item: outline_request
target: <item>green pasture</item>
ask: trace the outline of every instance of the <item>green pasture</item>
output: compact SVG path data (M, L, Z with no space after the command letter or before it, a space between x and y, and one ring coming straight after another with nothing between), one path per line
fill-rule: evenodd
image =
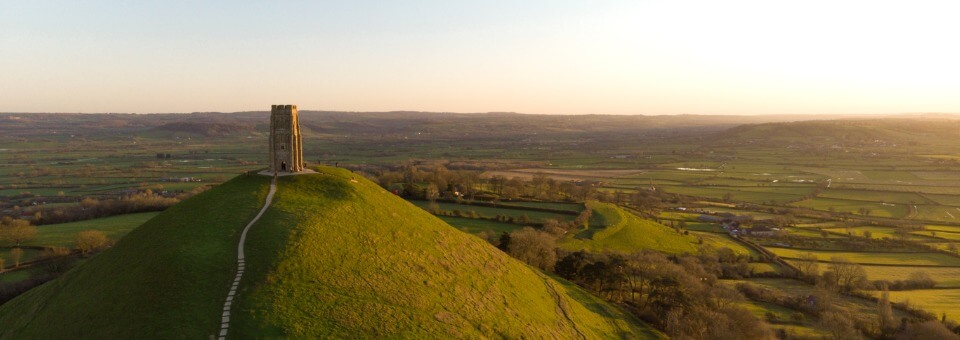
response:
M516 201L500 201L499 204L506 206L525 207L549 209L571 211L579 213L584 210L584 205L580 203L547 202L538 202Z
M921 271L926 272L933 279L937 282L936 288L960 288L960 268L942 268L922 267L900 266L873 266L865 265L864 267L870 280L904 280L909 279L910 274L914 272Z
M782 321L789 322L791 315L798 311L782 306L765 302L748 300L737 303L751 312L754 316L768 324L768 327L774 330L781 329L785 330L789 334L798 338L817 338L829 336L829 331L818 329L814 320L807 320L802 324L770 323L767 319L768 315L772 314Z
M917 205L917 214L912 218L924 220L947 222L960 222L960 208L951 206L943 206Z
M922 204L928 201L921 195L914 193L903 192L881 191L856 190L850 189L829 189L824 191L818 196L824 198L829 198L845 200L865 201L908 204Z
M824 228L823 230L851 236L863 237L866 232L870 232L872 239L881 239L885 238L894 239L898 239L894 232L896 230L892 227L868 226L858 226L860 227L842 228ZM930 241L929 233L916 233L918 234L909 235L907 239L913 241Z
M666 226L636 216L612 204L593 201L588 203L588 207L593 210L593 216L601 216L604 222L605 227L596 231L588 230L561 240L560 247L566 250L610 251L633 252L644 249L648 249L671 253L696 253L697 239L691 235L683 235ZM590 223L590 229L594 229L594 223Z
M933 225L929 224L924 226L925 230L931 231L960 233L960 226L946 225Z
M660 188L665 192L689 196L702 197L718 200L723 199L728 193L733 201L748 202L762 204L772 202L786 202L800 199L803 195L776 192L775 190L771 189L765 192L761 191L748 191L744 189L739 189L719 187L693 186L664 186Z
M864 170L860 172L870 180L883 181L909 181L921 179L910 172L903 171L889 170Z
M897 291L890 291L890 300L894 302L904 303L908 303L912 306L920 308L933 313L938 316L945 314L948 319L956 320L960 320L960 289L929 289L925 290Z
M454 227L472 234L476 234L485 231L490 231L495 233L498 235L503 232L510 232L524 227L522 225L499 222L494 220L466 218L451 216L436 216L440 219Z
M940 195L960 195L960 188L955 181L935 181L919 180L906 183L887 183L883 184L869 183L845 183L834 185L838 188L857 189L876 191L906 192L917 193L923 193L923 195L937 194Z
M42 255L42 251L37 249L27 248L22 248L23 253L22 253L20 262L23 263L39 259ZM11 254L12 248L8 247L0 248L0 255L5 261L4 265L8 268L13 267L14 263Z
M816 294L815 287L804 282L791 279L777 278L753 278L742 280L727 280L731 284L738 282L747 282L770 289L781 291L794 296L808 296ZM849 315L867 315L872 316L876 315L876 303L870 300L849 296L841 295L837 295L834 306L841 312L845 312ZM894 310L895 317L899 318L909 316L900 310Z
M697 238L698 242L702 239L703 243L699 246L714 250L722 248L728 248L738 255L749 255L753 257L759 257L759 253L752 249L733 239L728 234L719 234L715 233L690 231L690 236Z
M778 265L770 263L762 262L754 262L749 264L750 268L753 272L757 274L766 273L778 273L782 272L782 268Z
M837 257L844 258L850 262L862 264L899 265L907 266L914 265L939 266L955 266L960 271L960 258L938 253L917 253L895 252L863 252L841 251L816 251L786 248L767 247L767 249L780 257L787 259L797 259L804 254L811 253L817 256L819 261L831 261L831 258Z
M960 195L955 195L933 194L924 194L924 196L932 200L941 205L960 206ZM960 180L957 181L960 183Z
M147 212L143 213L128 214L75 222L37 226L37 237L31 241L24 244L26 245L37 246L56 246L73 248L74 244L74 238L79 231L92 230L96 230L104 232L111 241L117 241L129 232L150 219L159 214L159 212Z
M25 280L30 278L31 274L28 270L17 270L16 271L0 272L0 284L16 282Z
M549 219L555 219L561 221L566 221L573 220L576 216L572 215L530 210L502 208L463 204L441 202L437 202L441 211L450 212L457 210L465 213L473 211L486 218L493 218L499 215L518 218L526 215L531 223L539 223ZM429 209L429 201L409 201L419 207L425 210Z
M856 201L824 198L814 198L792 203L791 205L823 211L833 211L841 213L846 213L859 214L859 208L865 208L870 209L870 216L900 218L904 217L910 212L906 204L885 204L873 202Z

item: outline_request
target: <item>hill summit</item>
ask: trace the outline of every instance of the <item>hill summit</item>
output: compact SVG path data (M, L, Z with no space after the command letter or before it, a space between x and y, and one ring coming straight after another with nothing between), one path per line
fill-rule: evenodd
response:
M249 232L246 242L246 270L234 301L228 337L422 337L595 338L654 337L659 335L629 315L562 280L557 280L509 257L478 238L459 231L373 183L341 169L321 168L319 174L281 177L273 204ZM236 246L240 232L261 206L271 181L265 176L244 175L177 205L139 227L114 246L57 279L0 306L0 338L206 338L218 334L222 306L235 270Z

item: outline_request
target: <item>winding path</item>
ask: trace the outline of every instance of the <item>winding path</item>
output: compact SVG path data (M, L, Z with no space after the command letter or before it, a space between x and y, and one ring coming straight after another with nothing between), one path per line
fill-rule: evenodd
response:
M271 182L270 188L264 205L256 216L246 225L241 234L238 246L237 255L237 272L234 280L227 295L223 308L221 327L219 334L219 340L225 340L229 326L232 303L245 268L245 263L244 246L247 233L253 224L255 224L268 208L271 204L274 195L276 191L276 177L274 177Z

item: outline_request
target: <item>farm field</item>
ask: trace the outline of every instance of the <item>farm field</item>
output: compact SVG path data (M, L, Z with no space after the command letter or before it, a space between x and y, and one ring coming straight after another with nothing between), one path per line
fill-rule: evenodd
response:
M519 209L501 208L464 204L438 202L441 211L450 212L458 210L464 213L472 211L486 218L493 218L499 215L517 218L525 216L532 222L541 223L545 220L550 219L555 219L561 221L566 221L571 220L576 217L575 215L563 214L530 210ZM428 210L430 202L426 201L410 201L414 204L423 209Z
M522 225L499 222L494 220L478 219L450 216L436 216L440 219L454 227L472 234L476 234L485 231L494 232L497 236L503 232L510 232L522 228Z
M31 248L22 248L23 253L22 253L20 261L22 263L31 261L39 259L43 254L42 250ZM5 265L8 269L15 266L11 253L12 248L5 247L0 249L0 258L3 258L5 261Z
M74 237L78 232L86 230L96 230L104 232L113 242L118 240L129 232L160 213L156 212L142 213L128 214L74 222L58 224L42 225L37 227L37 237L33 240L24 244L31 246L45 246L73 247Z
M948 319L956 320L960 320L960 289L927 289L923 290L901 291L889 291L891 301L901 303L908 302L910 305L922 308L939 316L945 314Z
M537 202L515 201L502 201L498 203L505 206L526 207L539 208L570 211L579 213L584 210L584 205L581 203L573 203L551 202Z
M846 200L880 202L906 204L923 204L928 201L921 195L914 193L901 192L879 191L858 190L846 189L830 189L822 192L818 197Z
M906 217L909 210L905 204L884 203L874 202L845 200L829 198L812 198L790 204L798 207L807 208L823 211L833 211L843 213L858 214L860 209L869 209L870 213L868 216L901 218Z
M853 263L866 264L896 265L939 266L960 268L960 258L938 253L932 253L882 252L866 252L806 250L786 248L766 247L771 251L778 256L789 259L797 259L804 254L811 253L817 256L820 262L829 261L831 258L836 257L844 258Z
M861 227L841 228L824 228L823 230L836 233L843 234L850 236L863 236L865 232L869 232L872 239L881 239L885 238L890 239L894 239L899 238L894 234L895 229L890 227L868 226L859 226ZM933 241L934 239L930 237L929 232L913 232L907 238L912 241L925 242Z
M748 300L739 303L759 319L765 320L771 329L783 329L789 335L801 338L814 338L825 337L830 333L826 330L817 328L814 321L805 321L802 325L778 323L776 324L767 321L768 315L772 314L779 320L789 321L792 314L797 313L797 311L771 303Z
M735 284L739 282L746 282L771 289L783 291L788 294L795 295L808 296L816 294L815 287L800 281L790 279L768 278L754 278L743 280L723 280L731 284ZM835 306L849 315L875 315L876 303L872 301L860 298L842 295L836 296L837 302ZM898 319L907 315L901 311L895 310L894 312Z

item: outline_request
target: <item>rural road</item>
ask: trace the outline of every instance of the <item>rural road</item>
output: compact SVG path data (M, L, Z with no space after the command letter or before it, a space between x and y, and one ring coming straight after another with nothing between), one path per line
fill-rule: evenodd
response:
M219 340L225 340L229 326L232 303L244 271L245 265L244 245L247 233L253 224L255 224L268 208L271 204L274 195L276 191L276 177L274 177L271 182L270 188L264 205L255 217L247 224L243 230L238 244L237 257L237 273L228 293L223 307L223 311L221 319L221 328L219 334Z

